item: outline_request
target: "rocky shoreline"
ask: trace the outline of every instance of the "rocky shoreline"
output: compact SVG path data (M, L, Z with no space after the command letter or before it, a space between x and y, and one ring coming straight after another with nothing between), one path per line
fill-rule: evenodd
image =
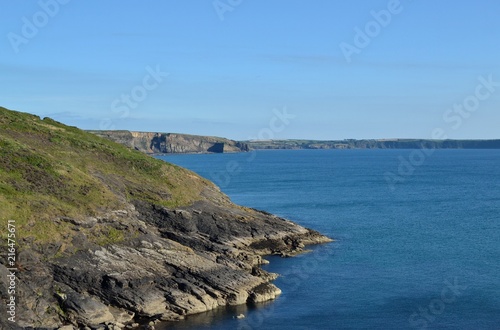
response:
M75 329L114 330L137 327L141 323L182 320L185 316L229 306L273 300L281 292L272 282L277 275L262 270L263 255L273 254L289 256L302 252L305 245L328 242L329 238L271 214L236 205L211 182L186 169L170 164L114 142L53 120L0 108L0 218L6 230L0 231L3 244L0 248L0 329ZM195 138L190 141L204 149L207 145L197 143Z
M19 285L18 328L34 328L55 329L66 326L95 329L121 329L144 322L181 320L188 315L204 312L221 306L263 302L273 299L282 292L272 282L278 275L264 271L259 266L265 262L261 256L272 254L287 256L302 252L306 245L330 242L329 238L281 218L263 212L234 205L225 199L219 204L201 200L186 208L172 210L141 202L130 203L126 209L116 210L81 221L64 217L58 221L69 223L77 233L83 227L90 228L100 223L129 233L129 237L121 243L98 246L90 242L83 233L73 239L74 251L61 256L56 256L59 246L52 244L48 246L39 245L22 251L19 255ZM8 269L0 264L0 273L4 279ZM17 329L10 324L3 323L10 328Z

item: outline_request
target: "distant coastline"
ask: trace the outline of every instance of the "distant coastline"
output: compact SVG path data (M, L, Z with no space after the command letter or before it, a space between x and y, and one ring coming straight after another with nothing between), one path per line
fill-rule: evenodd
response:
M250 141L243 141L252 149L344 149L500 149L500 139L492 140L442 140L420 139L364 139L360 140L352 139L344 140L270 140L264 141L260 140Z
M238 141L220 137L205 136L173 133L145 132L136 132L123 130L117 131L94 131L89 132L112 140L148 154L179 154L202 153L223 153L246 152L253 150L276 149L378 149L500 149L500 139L486 140L443 140L421 139L373 139L317 140L288 139L284 140L260 140Z

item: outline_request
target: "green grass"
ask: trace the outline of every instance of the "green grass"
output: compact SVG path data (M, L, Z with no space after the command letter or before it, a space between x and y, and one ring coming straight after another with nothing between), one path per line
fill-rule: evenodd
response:
M0 221L5 224L8 219L16 220L18 234L25 238L32 237L35 242L61 242L70 239L68 226L56 224L55 220L63 216L76 218L96 215L107 210L121 209L125 201L141 200L172 208L188 205L201 198L200 194L204 188L211 184L206 180L185 169L172 165L74 127L70 127L48 118L43 119L29 114L11 111L0 107ZM115 243L123 240L122 234L112 230L102 233L102 239L96 236L96 242L103 244ZM6 233L2 231L4 239Z
M96 242L96 243L102 246L108 245L111 244L123 242L125 238L125 236L124 232L112 227L108 228L105 228L102 233L102 234L95 238Z

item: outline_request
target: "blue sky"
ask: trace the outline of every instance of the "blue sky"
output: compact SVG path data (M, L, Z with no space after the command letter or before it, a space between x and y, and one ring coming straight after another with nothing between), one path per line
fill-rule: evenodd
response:
M431 138L436 130L440 130L440 136L452 138L499 138L500 104L500 2L496 0L459 1L403 0L340 1L328 0L160 0L143 1L117 0L42 0L38 1L9 1L0 12L0 106L48 117L85 129L108 128L224 136L235 139L272 138L340 139L349 138Z

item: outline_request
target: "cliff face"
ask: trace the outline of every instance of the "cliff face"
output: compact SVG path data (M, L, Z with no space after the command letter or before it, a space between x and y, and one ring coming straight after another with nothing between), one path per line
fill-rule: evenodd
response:
M170 133L137 132L125 131L89 131L99 136L107 138L135 149L149 154L158 153L221 153L249 151L248 144L223 138Z
M439 140L417 139L386 139L356 140L352 139L324 141L318 140L269 140L239 141L229 140L224 138L168 133L136 132L124 131L89 131L97 135L125 145L148 154L161 153L211 153L244 152L254 149L368 149L493 149L500 149L500 140Z
M300 252L306 244L321 243L330 240L318 233L269 214L233 204L215 185L193 173L113 142L51 120L0 108L0 221L4 229L10 219L15 225L14 262L7 258L7 243L0 246L0 329L38 328L54 329L68 324L76 328L119 329L142 320L177 320L189 315L222 306L274 299L281 291L270 282L277 276L259 268L265 254L289 255ZM13 297L15 302L15 323L6 319L8 304ZM8 278L12 273L15 278L15 293ZM0 232L3 242L7 241L7 229ZM131 134L123 133L123 139L128 139Z

